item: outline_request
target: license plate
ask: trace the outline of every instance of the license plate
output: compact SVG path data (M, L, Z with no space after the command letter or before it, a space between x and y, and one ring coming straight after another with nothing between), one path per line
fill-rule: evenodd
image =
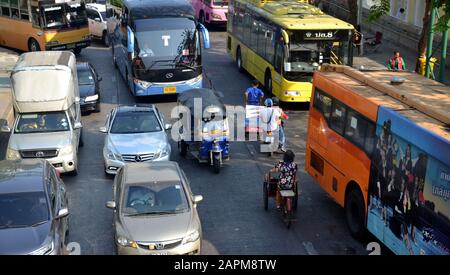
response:
M168 253L166 252L159 252L150 254L151 255L168 255Z
M67 49L71 49L75 48L75 44L68 44L67 47Z
M168 86L170 87L164 87L164 93L176 93L176 87L172 86Z

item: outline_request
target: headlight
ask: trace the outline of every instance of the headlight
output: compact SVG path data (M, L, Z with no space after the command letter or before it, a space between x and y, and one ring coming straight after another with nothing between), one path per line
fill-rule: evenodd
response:
M300 92L296 91L284 91L284 94L287 96L296 96L300 95Z
M69 145L66 146L62 148L60 152L62 154L60 155L65 155L72 154L73 150L73 146L69 144Z
M115 152L109 147L108 146L106 154L108 159L115 160L123 161L122 160L122 159L121 155Z
M21 157L19 151L9 148L7 149L6 158L9 160L14 160L21 159Z
M216 14L212 13L211 16L212 18L217 19L221 19L221 16L218 14Z
M137 248L137 246L136 242L132 241L133 240L128 240L128 239L122 236L119 236L117 239L117 243L122 246L126 247L126 246L134 248Z
M46 242L43 246L34 251L28 254L31 255L50 255L54 253L54 242L52 241L48 242Z
M192 79L186 81L185 83L188 84L193 84L200 81L202 79L202 75L200 73L200 75Z
M197 241L200 236L199 232L200 231L196 230L195 231L191 233L184 238L183 237L182 244L186 244L187 243Z
M137 85L138 85L143 88L146 89L152 85L150 82L143 81L136 79L134 79L134 83Z
M165 147L161 152L160 151L159 158L165 157L165 156L169 155L170 151L169 147Z
M88 96L85 98L85 102L98 100L98 94L94 94L96 95Z

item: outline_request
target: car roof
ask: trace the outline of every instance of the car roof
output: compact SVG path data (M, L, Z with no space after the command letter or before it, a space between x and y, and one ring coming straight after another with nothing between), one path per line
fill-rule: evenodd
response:
M152 104L148 104L150 105L133 105L119 106L114 109L116 109L116 113L138 112L149 112L154 111L154 105Z
M0 161L0 194L27 192L35 192L44 191L44 174L46 163L46 161L42 159L23 159L21 160L6 160Z
M182 182L182 177L180 174L180 169L177 163L173 161L159 161L157 162L136 163L126 164L124 167L124 174L122 183L123 185L146 184L168 182Z
M106 5L102 4L92 3L87 3L86 6L86 8L90 8L96 10L100 12L105 12L106 10Z

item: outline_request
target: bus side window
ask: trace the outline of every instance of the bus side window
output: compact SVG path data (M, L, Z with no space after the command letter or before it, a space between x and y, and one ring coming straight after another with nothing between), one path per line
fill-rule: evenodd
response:
M41 26L40 22L40 18L37 6L32 6L31 9L31 13L32 25L36 27L40 27Z
M364 143L365 134L367 130L367 121L358 113L352 110L348 110L347 117L347 122L345 126L345 132L344 136L357 146L363 149Z
M345 105L336 100L333 100L333 102L331 110L331 116L329 120L329 124L330 128L331 128L341 135L343 135L344 129L345 127L346 109Z
M376 136L375 129L375 123L370 121L368 123L365 140L364 149L369 156L371 156L375 147L375 134Z
M29 21L29 16L28 9L27 0L20 0L19 9L20 7L20 18L24 20Z
M328 96L322 91L316 87L315 90L314 94L315 94L313 105L316 109L322 113L327 121L329 120L331 111L332 99L332 98Z
M274 63L274 67L277 73L281 74L281 70L283 65L283 46L278 43L274 46L276 47L275 54Z
M4 16L8 16L9 18L10 14L10 10L9 7L1 7L2 15Z

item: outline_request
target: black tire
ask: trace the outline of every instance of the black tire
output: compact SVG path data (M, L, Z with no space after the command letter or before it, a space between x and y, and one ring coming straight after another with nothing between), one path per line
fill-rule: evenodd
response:
M269 183L265 182L263 184L263 198L264 210L267 211L268 209L268 184Z
M183 157L186 157L187 153L187 145L185 141L183 140L181 140L179 144L180 155Z
M271 72L266 72L265 76L265 80L264 87L266 91L268 97L272 97L273 95L272 91L273 87L273 84L272 79L270 73Z
M28 43L28 47L30 52L36 51L40 51L41 50L38 42L33 38L31 38Z
M79 147L83 147L84 145L83 135L81 131L79 142Z
M199 17L199 23L200 23L204 26L206 27L206 21L205 16L203 11L201 11Z
M94 112L96 113L100 113L101 111L101 106L100 102L97 102L95 106Z
M75 48L73 51L76 56L80 55L82 50L82 48Z
M298 199L298 184L296 184L294 192L295 192L295 197L294 195L292 206L294 211L298 210L297 209Z
M239 47L238 47L236 51L237 51L236 54L236 65L238 69L238 71L242 73L243 71L244 73L244 69L242 65L242 60L241 51Z
M362 240L365 236L366 231L365 226L365 211L364 200L362 195L359 189L354 189L349 192L346 196L345 201L345 210L347 225L351 234L354 238L358 240Z
M110 42L109 40L109 36L106 30L104 32L103 30L102 39L102 43L107 47L109 47Z
M216 174L219 174L220 172L221 165L220 160L221 159L217 156L213 156L213 169Z

